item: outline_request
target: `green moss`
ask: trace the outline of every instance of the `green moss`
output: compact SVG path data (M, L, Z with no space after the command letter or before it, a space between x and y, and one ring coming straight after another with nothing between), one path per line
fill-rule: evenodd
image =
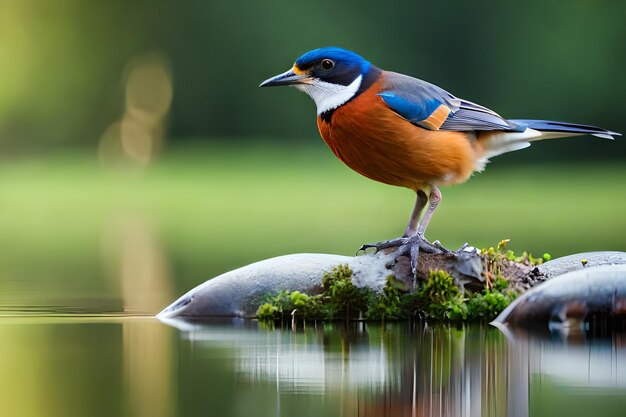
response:
M422 301L429 302L423 308L423 312L427 317L435 319L454 320L463 320L467 319L467 306L459 288L456 285L453 278L445 271L438 270L436 271L430 271L430 276L428 281L420 291L418 292Z
M310 297L306 294L298 292L300 291L295 291L290 294L290 296L291 300L296 308L300 307L304 307L307 304Z
M267 320L272 319L274 318L277 311L276 307L270 303L266 303L262 305L261 305L257 311L257 317L261 320Z
M406 317L406 312L407 300L404 298L407 294L402 285L398 283L393 275L389 275L387 279L386 285L384 286L382 295L377 294L370 290L367 299L367 308L365 316L368 320L396 320Z
M411 293L393 276L388 277L381 294L369 289L356 287L352 281L353 273L347 265L339 265L329 272L325 273L322 279L322 294L312 296L296 291L283 290L266 297L266 302L259 307L257 314L259 319L268 321L285 319L294 317L306 320L318 319L323 320L354 319L362 317L368 320L398 320L417 316L437 320L461 321L480 320L491 320L505 308L515 298L516 293L510 290L508 281L500 276L496 276L481 292L463 294L450 275L443 270L431 271L429 279L420 290Z
M339 265L331 271L324 274L322 278L322 294L313 296L296 291L283 290L266 297L266 302L260 306L257 312L258 318L263 320L288 318L292 315L306 319L314 319L331 320L343 318L350 319L365 307L368 294L368 290L356 288L351 279L353 272L347 265Z
M324 273L322 280L323 293L319 300L317 310L322 309L322 305L325 305L325 309L319 312L328 315L332 315L334 319L342 316L347 319L356 315L366 307L367 290L356 287L352 282L353 271L346 265L339 265L329 272Z
M469 298L467 302L467 316L469 320L477 321L482 320L494 320L516 297L516 293L508 290L500 291L493 289L485 289L483 293L476 294Z
M257 316L261 319L284 319L293 314L299 318L329 320L344 319L349 320L363 315L372 319L376 319L388 317L399 318L399 293L387 286L382 295L376 295L372 290L356 287L352 281L353 271L346 265L339 265L332 270L324 274L322 278L322 294L311 296L295 291L280 291L274 295L266 297L266 301L257 312ZM387 295L394 298L387 299Z
M422 300L428 300L429 304L422 306L422 313L427 317L432 319L458 321L475 321L492 320L510 304L516 298L517 293L509 289L509 282L501 277L497 277L491 284L491 289L486 284L481 292L467 293L464 297L452 278L446 271L431 271L430 279L419 293Z

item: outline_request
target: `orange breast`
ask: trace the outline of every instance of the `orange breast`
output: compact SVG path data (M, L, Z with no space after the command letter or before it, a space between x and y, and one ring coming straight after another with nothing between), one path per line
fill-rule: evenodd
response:
M459 183L467 180L475 169L478 152L466 133L423 129L414 125L391 110L377 94L380 90L380 81L376 81L370 88L348 103L335 110L329 122L318 117L318 127L323 139L339 159L354 170L371 179L388 184L405 187L416 190L432 185L442 185Z

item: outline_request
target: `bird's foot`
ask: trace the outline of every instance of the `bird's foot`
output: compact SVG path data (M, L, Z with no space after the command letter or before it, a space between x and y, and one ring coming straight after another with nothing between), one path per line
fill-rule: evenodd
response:
M405 255L409 257L411 262L411 269L414 276L415 276L417 269L417 264L420 251L433 254L450 253L451 251L442 246L440 241L430 242L421 235L417 234L409 237L403 237L371 244L365 244L358 250L368 253L376 253L382 250L397 247L396 253L396 257ZM371 251L372 247L376 251Z
M449 253L451 251L441 245L441 243L437 240L431 243L422 236L417 234L409 237L401 237L393 239L370 244L363 244L357 253L363 252L372 253L376 253L382 250L397 247L401 251L408 245L418 245L423 252L430 253ZM407 253L405 251L399 255L403 255ZM371 249L375 249L372 252Z
M414 278L416 277L418 261L420 251L427 253L436 254L449 253L451 252L440 244L439 240L432 243L419 234L414 235L404 239L407 241L398 249L398 256L407 255L410 260L411 270Z
M404 254L408 253L405 247L416 247L420 250L426 253L438 254L443 253L450 253L451 251L446 248L437 240L431 243L425 238L421 235L417 234L407 238L402 238L406 240L404 244L399 248L399 253L404 251L403 255Z

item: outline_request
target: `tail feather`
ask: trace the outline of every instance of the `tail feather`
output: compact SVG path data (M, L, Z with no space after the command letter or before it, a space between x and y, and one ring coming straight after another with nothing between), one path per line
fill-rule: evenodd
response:
M516 125L517 127L533 129L542 132L562 133L559 137L564 137L572 135L578 135L587 134L598 137L608 139L614 139L614 136L621 136L620 133L614 132L594 126L570 123L554 121L540 120L514 119L508 121ZM543 137L539 137L534 140L544 139ZM550 137L556 137L558 136L547 136Z
M480 171L488 161L489 158L528 147L530 143L539 140L583 135L587 134L598 137L613 140L615 136L622 136L619 133L593 126L553 121L539 120L513 119L515 120L507 120L516 126L513 131L484 131L479 133L478 140L483 151L482 157L477 165Z

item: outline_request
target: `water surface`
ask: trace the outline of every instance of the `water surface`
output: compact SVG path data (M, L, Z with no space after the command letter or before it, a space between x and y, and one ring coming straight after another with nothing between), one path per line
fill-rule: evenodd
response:
M265 326L256 321L232 319L162 323L149 316L84 315L26 316L5 316L0 319L0 415L17 417L28 416L357 416L621 416L626 408L626 336L588 341L581 335L570 335L568 340L533 339L519 335L514 339L489 326L432 326L419 322L376 324L306 323Z

